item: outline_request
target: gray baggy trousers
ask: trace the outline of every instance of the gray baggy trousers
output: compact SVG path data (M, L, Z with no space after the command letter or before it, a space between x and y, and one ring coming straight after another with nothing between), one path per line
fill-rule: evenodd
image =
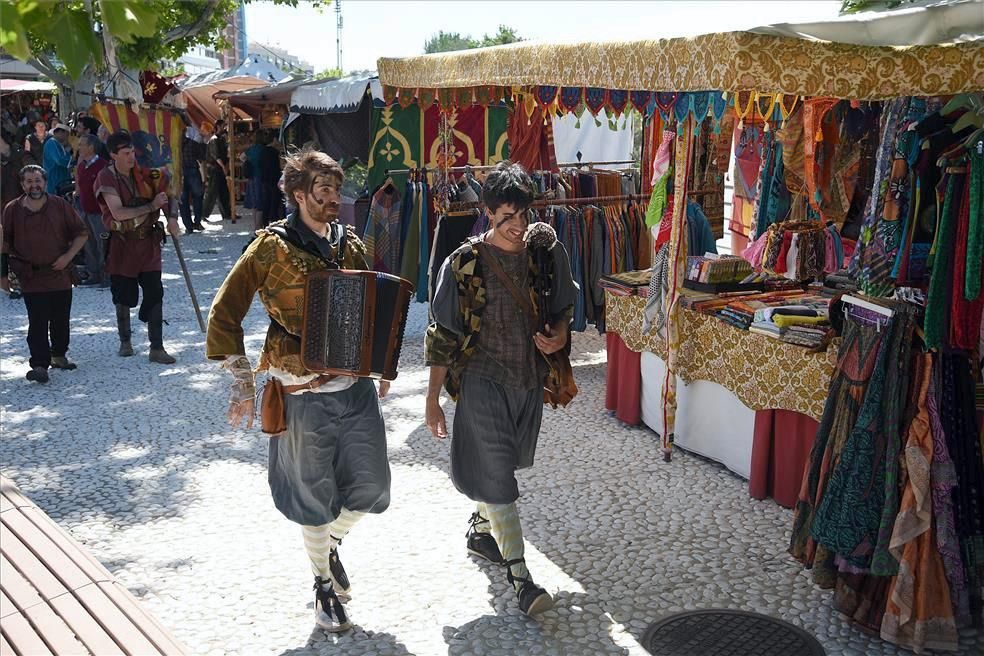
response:
M343 506L349 510L371 513L382 513L389 505L391 476L388 462L384 423L375 387L371 379L359 379L352 387L338 392L289 395L286 399L287 431L279 437L270 438L268 480L275 505L287 518L302 525L319 526L333 521Z

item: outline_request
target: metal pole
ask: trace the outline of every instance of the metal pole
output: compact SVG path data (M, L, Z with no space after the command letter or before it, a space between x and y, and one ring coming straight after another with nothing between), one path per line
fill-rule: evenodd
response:
M336 26L336 57L337 67L340 75L342 75L342 35L343 21L341 4L341 0L335 0Z

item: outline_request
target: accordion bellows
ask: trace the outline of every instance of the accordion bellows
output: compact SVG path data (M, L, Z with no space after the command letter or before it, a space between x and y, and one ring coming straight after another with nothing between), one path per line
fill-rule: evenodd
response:
M312 372L392 380L396 378L409 304L413 288L408 281L388 274L370 271L327 270L309 273L306 281L301 344L301 357L303 365Z

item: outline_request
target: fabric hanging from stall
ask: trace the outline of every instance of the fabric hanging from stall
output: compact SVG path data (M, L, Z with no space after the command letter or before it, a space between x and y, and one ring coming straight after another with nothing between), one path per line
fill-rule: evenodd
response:
M403 205L402 198L392 180L388 179L372 196L369 211L369 216L363 241L367 250L367 259L373 270L391 274L398 274L401 266L401 214Z
M520 164L528 171L544 170L553 171L557 170L553 137L553 124L542 108L538 106L528 115L522 105L517 105L509 115L508 128L509 156L512 161Z
M830 313L843 316L842 340L828 398L795 511L790 553L812 570L819 586L834 589L834 607L854 622L896 644L919 653L929 649L954 650L959 647L959 629L980 618L984 607L984 464L975 396L979 385L984 305L977 228L970 216L980 217L984 198L970 189L984 172L984 142L974 121L962 128L956 124L965 111L959 107L945 115L939 103L920 98L903 98L887 103L882 110L871 194L867 199L859 253L853 264L870 299L893 294L896 299L876 299L889 316L848 303ZM899 287L913 283L926 290L925 296Z

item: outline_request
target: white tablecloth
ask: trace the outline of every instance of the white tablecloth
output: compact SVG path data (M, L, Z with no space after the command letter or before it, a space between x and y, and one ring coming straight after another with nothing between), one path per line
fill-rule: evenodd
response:
M706 381L695 381L688 386L677 376L677 392L678 402L674 440L675 445L719 462L746 479L750 477L752 445L754 434L755 412L741 403L736 395L718 383ZM662 408L662 386L667 370L663 360L651 352L643 351L641 355L641 416L644 423L659 434L663 433Z

